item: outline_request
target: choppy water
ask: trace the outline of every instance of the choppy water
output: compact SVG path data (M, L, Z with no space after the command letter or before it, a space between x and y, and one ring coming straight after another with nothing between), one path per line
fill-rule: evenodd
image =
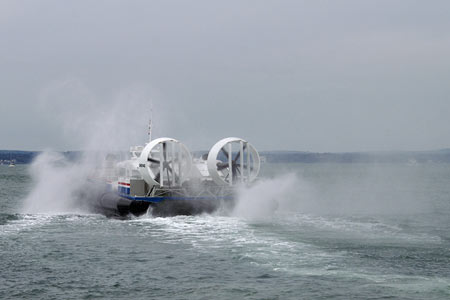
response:
M265 164L262 177L274 179L264 181L253 190L244 193L238 210L230 215L217 214L187 217L159 218L145 217L127 220L108 219L99 215L77 213L51 214L22 214L23 200L34 187L25 165L12 168L0 165L0 298L84 299L88 298L173 299L345 299L450 299L450 165L421 165L415 166L379 165L311 164L275 165ZM274 198L279 204L272 206Z

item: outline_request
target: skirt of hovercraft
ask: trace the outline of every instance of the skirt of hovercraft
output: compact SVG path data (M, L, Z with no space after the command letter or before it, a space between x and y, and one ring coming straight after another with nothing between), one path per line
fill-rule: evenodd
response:
M216 199L180 200L169 199L158 202L152 202L128 199L120 196L112 192L105 192L92 199L89 206L93 212L102 214L108 217L114 217L123 218L130 215L135 216L140 216L148 213L154 216L161 217L166 217L180 215L195 215L205 213L212 213L220 207L220 201Z
M167 217L179 215L196 215L204 213L211 213L219 208L219 202L214 200L166 200L156 203L152 203L151 206L150 211L153 216L162 217Z

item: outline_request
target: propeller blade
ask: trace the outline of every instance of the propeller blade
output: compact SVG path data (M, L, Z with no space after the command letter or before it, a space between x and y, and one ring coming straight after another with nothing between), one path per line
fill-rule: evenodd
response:
M168 163L165 165L165 169L166 169L168 173L167 172L168 177L166 178L169 178L169 171L172 176L174 176L175 180L175 181L179 181L179 177L173 170ZM169 182L169 187L170 185L170 180Z
M217 165L217 170L219 171L225 169L229 167L229 164L225 162L218 162ZM240 165L236 163L232 163L232 165L233 171L236 167L239 172L240 172ZM244 169L247 169L247 165L245 164L243 165ZM253 171L253 167L250 167L250 170ZM233 172L234 174L234 171Z
M172 159L171 161L164 161L163 164L163 169L171 168L170 167L171 162L172 164Z
M153 163L159 164L161 162L159 160L149 157L148 156L148 161L149 161Z
M234 180L237 179L238 176L237 171L238 171L236 166L234 165L233 164L232 171L233 169L232 176L233 182L237 182Z
M228 161L229 158L229 154L228 151L227 151L223 148L221 148L221 150L225 155Z
M224 169L227 168L228 168L229 164L224 162L218 162L217 164L217 168L219 171Z
M235 169L239 174L240 175L241 175L241 171L240 170L239 165L236 165Z
M240 152L241 153L239 150L235 157L233 161L233 163L236 163L240 156ZM246 148L246 144L244 144L242 149L243 149L244 152Z

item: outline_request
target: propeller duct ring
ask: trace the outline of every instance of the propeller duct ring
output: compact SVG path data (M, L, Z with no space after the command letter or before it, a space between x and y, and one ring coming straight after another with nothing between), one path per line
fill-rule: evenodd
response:
M153 140L144 147L138 159L139 163L139 171L145 182L151 186L157 185L162 186L181 186L188 176L192 165L192 158L190 152L185 145L175 139L166 137Z
M219 141L213 146L209 152L207 162L208 172L215 183L219 185L233 185L241 183L249 183L255 180L260 170L260 158L256 149L249 143L243 139L235 137L229 137Z

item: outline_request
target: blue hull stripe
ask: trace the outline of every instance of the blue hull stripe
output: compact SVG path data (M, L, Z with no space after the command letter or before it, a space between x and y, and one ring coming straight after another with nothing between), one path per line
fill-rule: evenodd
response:
M136 197L122 194L118 194L122 197L132 200L144 201L149 202L153 202L158 203L164 201L178 201L189 201L216 200L232 200L235 198L231 197L219 197L215 198L211 197Z

